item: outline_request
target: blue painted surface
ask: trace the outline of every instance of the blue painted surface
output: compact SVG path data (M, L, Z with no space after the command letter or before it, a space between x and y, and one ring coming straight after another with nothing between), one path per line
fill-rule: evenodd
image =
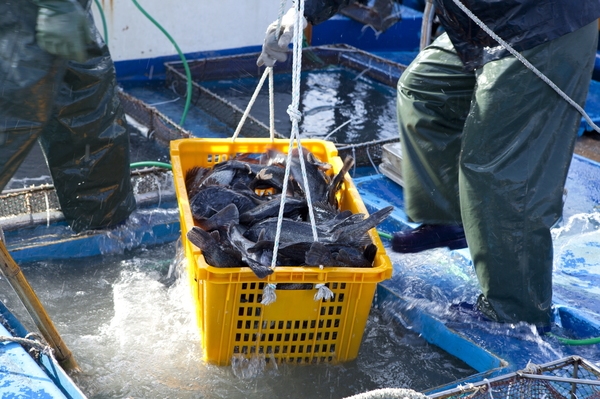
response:
M584 109L594 124L600 125L600 83L596 80L592 80L590 86ZM580 136L586 131L595 131L583 117L577 134ZM600 70L598 73L600 74Z
M114 62L118 81L160 81L165 79L165 63L182 60L179 55L172 55L152 58L119 61ZM187 60L221 56L226 56L247 53L260 52L261 46L250 46L230 49L225 49L217 51L206 51L187 53L184 55Z
M593 69L593 74L592 78L597 81L600 80L600 52L597 52L595 60L594 71Z
M26 351L21 345L13 342L0 342L0 357L1 361L0 368L0 397L4 399L36 398L43 399L84 399L85 395L81 392L57 363L45 355L42 355L42 363L38 364ZM0 324L0 336L15 336L24 337L26 333L25 329L0 301L0 318L4 322Z
M7 247L16 263L24 263L52 259L80 258L104 254L116 254L142 246L156 245L176 241L180 236L180 226L178 208L175 202L161 204L162 212L153 212L151 208L144 208L134 211L126 223L109 230L100 230L90 231L83 234L76 234L64 223L53 224L49 226L44 225L29 229L6 232Z
M357 48L372 52L379 51L418 51L420 43L420 33L423 13L408 7L400 6L402 19L383 33L377 33L373 29L342 15L336 15L327 21L313 27L311 45L315 46L329 44L344 43Z

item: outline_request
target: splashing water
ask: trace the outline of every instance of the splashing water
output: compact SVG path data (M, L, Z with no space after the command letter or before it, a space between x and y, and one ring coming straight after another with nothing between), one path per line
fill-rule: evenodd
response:
M172 243L117 255L97 257L81 260L42 262L22 265L23 270L84 372L72 377L89 398L141 397L146 398L254 398L275 397L304 398L308 397L339 398L382 387L399 387L422 390L445 384L470 375L475 371L387 318L374 308L368 321L359 355L356 360L339 364L298 365L267 363L260 359L236 360L228 367L217 367L203 362L201 343L196 325L190 287L180 244ZM7 297L8 290L1 290L0 298L14 311L17 302Z

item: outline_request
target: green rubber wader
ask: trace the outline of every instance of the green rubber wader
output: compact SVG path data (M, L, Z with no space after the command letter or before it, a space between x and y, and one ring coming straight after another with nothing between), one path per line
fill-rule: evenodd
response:
M522 321L542 326L549 325L551 316L553 251L550 229L562 215L562 197L581 117L578 111L518 60L512 56L488 63L473 73L465 72L448 37L444 34L422 51L401 76L398 85L398 115L403 155L402 172L405 182L404 190L407 215L415 222L435 224L463 224L472 258L482 291L502 322ZM598 34L596 22L579 30L521 53L530 62L583 108L587 96L596 52Z
M58 196L62 213L75 232L115 225L126 219L136 206L130 179L129 135L118 96L114 66L107 47L96 30L90 17L94 40L88 47L88 59L84 62L66 61L47 53L34 44L37 8L32 2L26 0L0 5L0 43L14 43L12 51L2 51L1 71L4 91L0 99L0 119L3 123L0 132L6 139L5 145L0 145L0 188L4 186L16 171L38 138L44 152ZM89 10L89 0L81 0L82 6Z

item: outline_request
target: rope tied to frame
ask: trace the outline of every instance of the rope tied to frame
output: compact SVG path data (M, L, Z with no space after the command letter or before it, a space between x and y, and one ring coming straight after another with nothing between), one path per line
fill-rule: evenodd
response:
M314 300L317 301L322 300L320 299L328 300L332 299L334 295L332 291L324 284L316 284L315 287L317 289L317 293L314 296Z
M39 334L33 332L28 334L24 338L20 337L6 336L0 336L0 343L9 342L16 343L24 347L29 353L34 354L44 354L56 361L54 357L54 353L53 349L49 346Z

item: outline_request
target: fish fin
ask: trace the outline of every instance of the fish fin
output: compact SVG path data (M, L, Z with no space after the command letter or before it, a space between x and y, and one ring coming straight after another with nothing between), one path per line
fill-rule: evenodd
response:
M250 268L258 278L262 279L273 273L274 271L271 267L263 265L250 259L244 259Z
M194 226L191 230L189 230L186 236L195 246L202 250L206 249L210 245L214 244L214 238L210 234L198 227Z
M239 224L240 216L239 211L234 204L229 204L218 212L211 216L210 218L202 220L196 220L197 225L201 228L206 231L211 231L216 230L220 228L227 227L235 224Z
M361 221L335 229L332 233L331 240L333 242L341 242L346 241L350 243L360 243L366 234L370 229L374 228L386 218L387 218L394 208L393 206L388 206L377 211ZM345 237L348 240L344 240Z
M274 242L272 241L262 240L258 240L254 246L248 248L248 252L253 253L255 253L262 250L270 250L272 251L274 247Z
M262 241L267 241L265 240L266 234L266 229L262 228L264 229L261 229L258 235L258 237L257 242Z
M195 166L190 169L186 172L184 180L188 196L191 199L200 189L202 179L206 176L209 171L209 169L203 167Z
M334 265L333 257L330 250L323 244L318 242L314 242L306 253L305 259L306 265L321 266L330 266Z
M337 207L338 204L336 196L337 193L340 189L344 180L346 174L354 164L354 158L348 155L344 160L343 165L341 169L331 181L327 189L327 199L330 205Z
M337 207L333 205L332 205L328 202L322 201L318 201L320 202L314 202L313 205L314 208L317 208L327 212L333 215L336 215L333 217L337 218L341 213ZM353 213L350 211L344 211L344 215L350 215ZM346 217L348 216L344 216L344 218Z

